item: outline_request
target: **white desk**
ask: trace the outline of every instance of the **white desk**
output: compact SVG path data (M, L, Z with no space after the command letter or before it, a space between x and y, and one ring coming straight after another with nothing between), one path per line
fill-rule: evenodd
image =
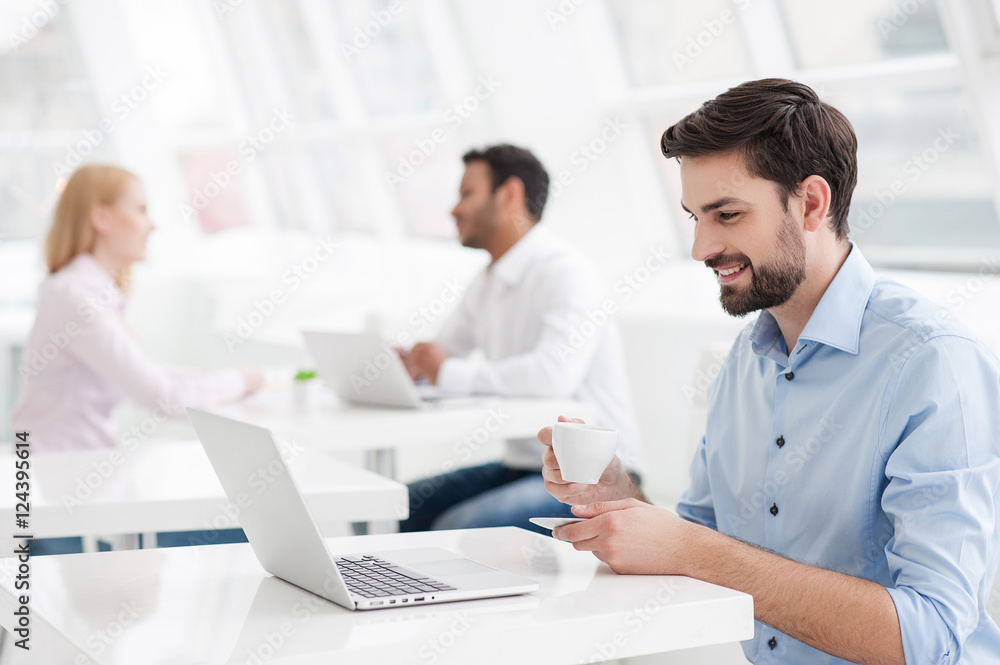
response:
M330 550L341 553L436 545L537 580L542 589L526 596L360 612L350 612L270 576L261 569L247 544L42 557L31 561L31 651L26 654L39 663L94 663L112 665L143 663L331 663L540 664L581 663L731 642L753 637L753 600L747 595L683 577L618 576L588 553L575 551L570 544L509 526L505 528L413 533L329 539ZM15 605L13 586L17 560L0 561L0 625L11 630Z
M130 451L106 450L31 455L31 513L29 532L36 537L87 536L238 527L238 510L229 502L199 442L143 444ZM290 472L295 476L321 529L349 521L398 520L408 516L408 495L405 485L346 463L320 451L286 446L283 451ZM14 523L14 454L0 454L0 525L12 530ZM11 541L4 536L1 554L10 555Z
M593 407L573 400L481 397L419 410L353 406L340 403L328 391L307 408L297 407L289 393L262 393L234 405L212 409L217 413L268 428L277 436L294 440L307 446L330 450L367 450L366 467L389 477L395 477L394 451L399 448L451 442L482 445L486 440L534 437L541 428L556 421L559 415L581 417L591 423L595 417Z
M0 423L9 423L11 412L19 388L19 374L18 369L24 346L29 336L35 317L34 307L18 306L0 306L0 346L3 356L0 362ZM0 441L11 440L12 434L8 431L0 433Z

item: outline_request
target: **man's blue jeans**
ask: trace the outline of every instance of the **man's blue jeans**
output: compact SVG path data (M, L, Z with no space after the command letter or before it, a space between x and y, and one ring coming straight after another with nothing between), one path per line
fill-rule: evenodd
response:
M546 491L540 471L515 470L498 462L466 468L420 480L409 485L410 518L400 523L400 531L414 531L509 526L516 526L547 535L550 531L529 523L528 517L572 517L570 506L559 502Z

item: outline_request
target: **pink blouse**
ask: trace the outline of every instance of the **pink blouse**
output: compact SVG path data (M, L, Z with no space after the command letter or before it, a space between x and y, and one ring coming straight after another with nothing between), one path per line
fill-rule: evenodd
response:
M89 254L82 254L42 282L37 303L37 317L18 371L21 389L11 420L15 431L29 430L35 451L48 452L112 447L117 444L117 427L112 415L113 407L125 397L152 411L155 419L184 416L184 406L205 406L237 399L246 393L246 382L238 370L197 371L168 369L151 360L127 332L123 320L123 295L107 271Z

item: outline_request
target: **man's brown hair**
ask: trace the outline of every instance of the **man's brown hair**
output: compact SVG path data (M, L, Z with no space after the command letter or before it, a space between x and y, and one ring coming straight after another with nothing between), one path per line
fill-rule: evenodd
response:
M783 195L786 211L789 197L796 193L801 182L810 175L820 175L830 184L832 198L830 209L834 231L839 239L847 239L849 230L848 216L852 194L857 181L857 140L852 125L841 112L821 100L811 87L789 80L773 78L747 82L728 90L685 117L664 132L661 139L661 148L665 157L694 157L735 152L743 158L747 170L751 175L775 182Z

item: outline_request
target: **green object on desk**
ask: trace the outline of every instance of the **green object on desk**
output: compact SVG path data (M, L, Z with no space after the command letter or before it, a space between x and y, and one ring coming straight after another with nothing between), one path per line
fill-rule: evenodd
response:
M316 371L312 370L300 370L295 374L294 380L299 381L304 381L314 379L318 376Z

